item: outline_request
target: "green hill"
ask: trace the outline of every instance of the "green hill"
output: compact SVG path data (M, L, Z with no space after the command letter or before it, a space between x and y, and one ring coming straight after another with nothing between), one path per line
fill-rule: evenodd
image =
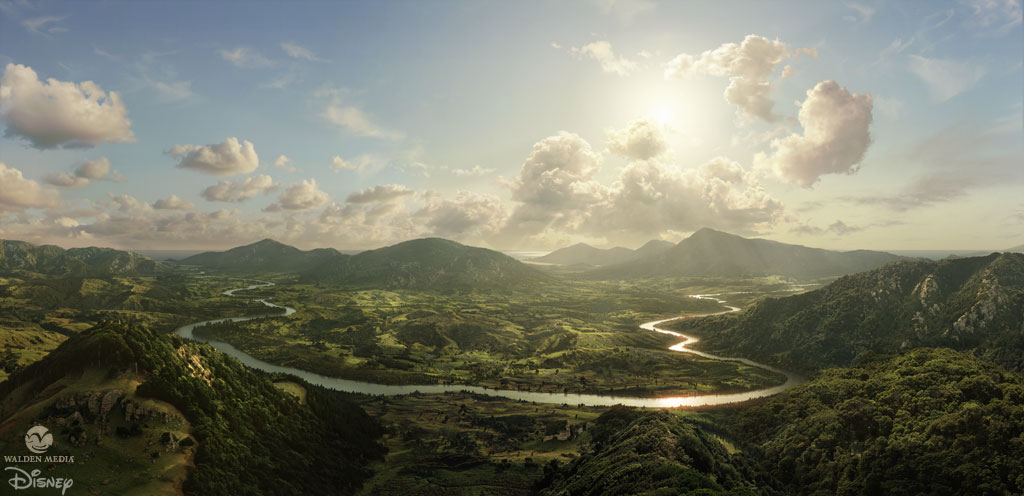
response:
M587 431L587 440L592 450L560 468L555 465L547 467L546 477L538 483L541 495L637 495L770 494L764 480L759 480L755 462L744 453L730 452L731 446L700 427L708 425L665 411L646 412L629 408L613 407L600 416Z
M466 246L453 241L439 238L425 238L405 242L379 249L367 251L319 267L305 276L310 280L352 288L402 288L454 290L486 289L490 290L520 288L547 281L548 276L502 253L488 249Z
M703 349L732 353L784 364L790 367L808 369L849 365L857 355L866 352L891 353L923 346L943 346L961 350L968 350L1016 371L1024 371L1024 254L1006 253L982 257L929 261L921 260L896 262L868 272L842 277L824 288L795 296L762 300L741 314L689 322L685 325L702 338Z
M948 349L918 349L892 359L872 358L847 369L829 369L812 381L747 410L736 412L735 430L762 449L761 464L765 473L780 483L783 494L990 495L1024 494L1024 378L991 364Z
M107 248L94 247L65 249L51 245L34 245L26 242L11 240L0 240L0 274L9 274L24 271L53 276L98 277L140 275L150 275L167 268L166 264L149 259L135 253Z
M249 272L257 271L266 272L301 272L311 270L321 265L345 260L349 256L330 248L317 249L305 251L267 238L258 242L221 252L205 252L182 259L181 264L194 265L221 270Z
M888 253L862 250L840 252L781 243L762 239L750 239L705 228L696 232L673 247L644 258L592 271L594 277L610 279L625 279L670 276L706 276L729 277L778 275L801 279L808 279L843 275L871 269L902 258Z
M379 426L361 410L336 393L305 384L306 396L302 402L277 387L266 374L256 372L208 346L160 335L129 323L108 321L69 339L48 356L18 372L0 385L0 451L10 455L24 452L23 435L30 425L42 424L54 432L54 454L75 456L76 464L53 468L55 476L72 477L83 492L133 492L137 494L173 493L177 483L186 494L221 495L252 494L348 494L354 492L368 475L364 464L382 455Z

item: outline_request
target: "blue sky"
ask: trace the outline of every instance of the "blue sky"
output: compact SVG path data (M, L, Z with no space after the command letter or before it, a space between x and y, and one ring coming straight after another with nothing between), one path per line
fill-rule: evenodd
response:
M677 240L704 226L782 241L839 249L1004 249L1024 242L1024 136L1022 120L1024 42L1019 1L914 2L758 2L721 4L602 1L579 2L19 2L0 2L0 66L5 66L0 104L5 132L0 141L0 237L71 246L95 245L142 249L223 248L270 237L302 247L372 248L416 237L441 236L498 249L547 249L579 241L634 247L651 238Z

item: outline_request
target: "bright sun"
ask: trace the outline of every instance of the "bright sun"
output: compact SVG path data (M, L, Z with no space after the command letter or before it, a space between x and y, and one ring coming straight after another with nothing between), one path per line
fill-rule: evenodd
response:
M666 126L675 124L676 120L676 111L670 106L664 104L653 109L652 116L661 124Z

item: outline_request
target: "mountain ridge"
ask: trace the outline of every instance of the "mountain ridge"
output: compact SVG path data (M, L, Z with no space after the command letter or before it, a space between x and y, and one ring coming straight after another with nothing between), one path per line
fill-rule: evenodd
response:
M20 270L55 276L94 277L133 275L150 275L168 268L166 263L156 261L133 252L99 247L75 248L66 249L53 245L37 245L23 241L2 239L0 243L0 273L6 273Z
M837 276L872 269L889 262L904 259L893 254L868 250L857 250L840 252L755 238L747 238L707 228L702 228L669 249L644 258L616 265L592 270L589 274L596 278L622 279L670 276L706 276L739 277L776 275L800 279L809 279Z

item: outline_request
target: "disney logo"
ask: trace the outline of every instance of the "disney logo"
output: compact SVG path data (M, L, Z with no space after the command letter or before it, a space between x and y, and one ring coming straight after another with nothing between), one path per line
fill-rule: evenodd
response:
M14 471L8 482L14 490L18 490L36 488L50 488L61 489L62 496L73 484L73 479L68 478L46 477L39 477L41 470L37 469L28 472L17 467L6 467L4 471Z

